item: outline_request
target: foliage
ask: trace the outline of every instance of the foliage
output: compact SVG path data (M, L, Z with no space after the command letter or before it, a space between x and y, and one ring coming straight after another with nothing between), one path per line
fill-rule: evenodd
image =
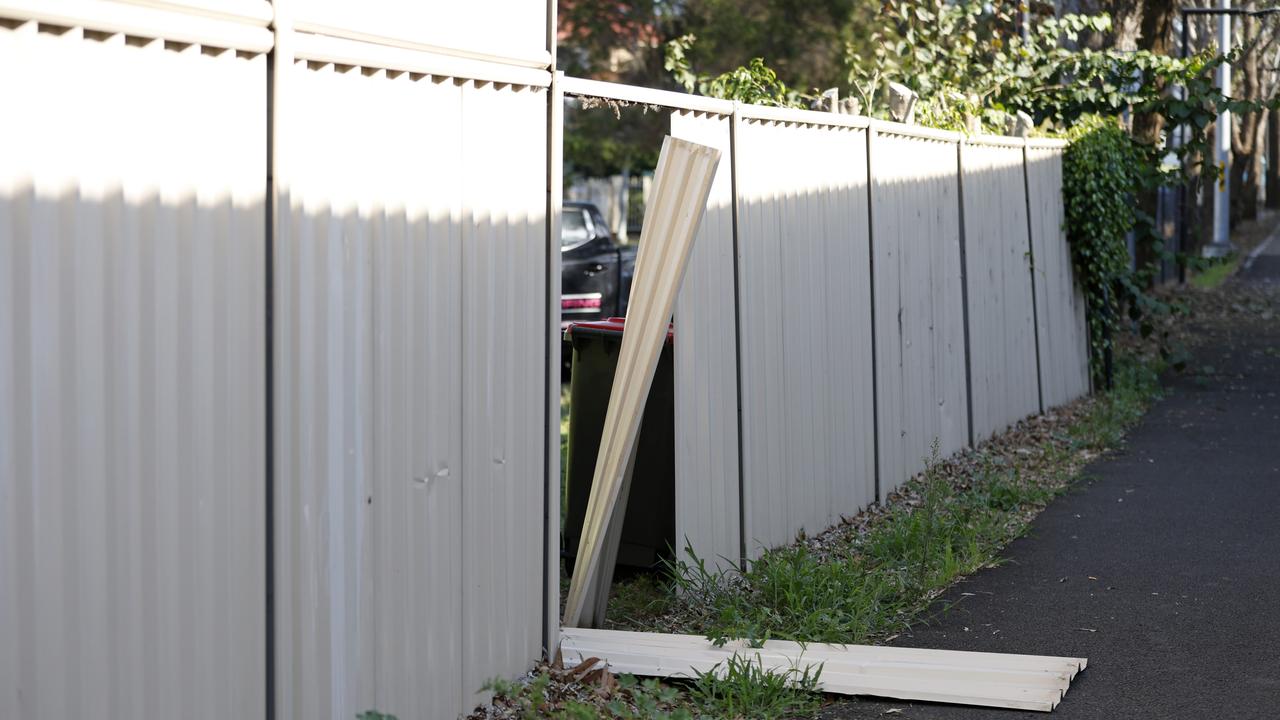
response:
M979 0L888 0L872 37L873 52L866 57L850 45L846 55L849 83L868 109L883 116L883 92L889 81L901 82L919 94L921 120L953 129L963 129L962 114L973 114L988 128L1002 131L1004 115L1021 111L1031 115L1039 125L1067 128L1087 114L1154 113L1168 116L1172 124L1188 122L1199 132L1185 152L1198 152L1204 131L1219 110L1229 107L1237 112L1253 106L1222 97L1215 88L1212 73L1226 58L1206 51L1183 60L1145 51L1127 52L1080 47L1089 36L1112 30L1110 16L1071 14L1037 20L1025 39L1021 36L1016 3L990 3ZM1166 91L1172 85L1187 89L1183 98Z
M664 25L663 42L689 34L698 36L698 44L690 49L689 60L694 67L711 76L750 65L752 58L763 58L788 84L804 92L837 85L842 79L842 49L858 30L854 17L866 15L874 4L861 0L680 0L663 5L671 10L668 23Z
M920 498L918 505L896 505L884 518L838 553L819 555L802 544L767 551L744 571L733 569L715 571L686 550L690 560L676 563L673 569L679 594L701 614L699 625L712 639L745 638L759 642L774 637L798 641L857 643L903 629L938 591L960 578L996 561L996 551L1022 530L1015 520L1022 508L1046 503L1053 492L1023 479L1018 472L992 464L963 491L939 477L936 451L916 489Z
M1054 415L992 439L972 453L939 463L935 456L922 476L911 481L884 511L871 513L793 545L766 551L744 571L712 569L686 546L684 560L670 564L673 583L669 598L650 615L625 617L626 629L703 634L718 642L737 637L755 646L772 637L808 642L866 643L909 628L946 587L962 576L999 561L1001 547L1024 532L1035 513L1068 487L1086 461L1116 447L1159 392L1158 363L1123 352L1117 355L1115 389L1097 393L1079 406L1060 408Z
M777 76L776 72L765 64L763 58L752 58L747 66L734 69L713 77L697 74L692 70L687 55L696 40L696 36L690 34L667 42L664 66L687 92L748 103L782 107L802 107L801 95L786 86Z
M379 712L375 710L367 710L356 715L357 720L399 720L393 715Z
M1090 334L1091 366L1098 381L1103 356L1111 349L1112 338L1119 332L1117 288L1133 285L1124 281L1130 273L1130 260L1126 237L1135 225L1135 199L1140 179L1139 167L1144 161L1142 151L1114 119L1092 116L1081 120L1073 130L1063 161L1063 181L1066 228L1075 270L1085 295Z
M698 673L690 689L691 699L707 717L752 720L772 720L813 715L821 705L818 695L821 666L788 669L780 672L765 668L761 659L757 655L755 662L736 653L727 662L717 665L707 673Z
M640 680L628 674L614 676L601 664L584 673L581 667L544 666L523 681L490 680L483 689L494 693L492 705L469 716L489 720L593 720L600 717L621 720L706 720L730 718L745 720L773 720L811 714L820 706L819 683L821 667L777 671L765 668L759 658L753 660L737 655L688 681L670 685L655 679ZM359 720L383 720L383 716L370 715Z
M592 720L605 717L620 720L694 720L691 707L679 689L652 679L641 681L630 675L621 675L601 688L580 687L589 691L574 697L565 697L563 677L559 688L551 671L545 668L524 683L495 679L488 682L483 689L494 693L494 707L499 710L492 716L522 720Z
M1246 48L1237 48L1224 55L1208 50L1184 59L1143 51L1092 50L1084 44L1088 36L1111 31L1110 17L1072 14L1039 20L1024 39L1020 32L1018 6L975 0L887 0L882 25L873 35L875 52L866 57L849 50L849 80L873 114L885 111L876 103L889 79L903 83L920 94L916 116L925 124L963 131L972 119L1000 133L1007 113L1026 112L1043 128L1065 130L1074 144L1063 167L1068 229L1075 264L1088 299L1093 372L1099 376L1110 337L1122 330L1121 318L1127 317L1145 337L1155 330L1154 318L1178 310L1147 292L1163 261L1175 260L1197 270L1205 262L1190 253L1175 257L1165 246L1151 213L1157 189L1217 179L1223 169L1207 162L1210 125L1220 112L1244 113L1260 111L1263 104L1224 97L1214 83L1214 72L1225 62L1233 62ZM1116 119L1123 113L1142 120L1144 138L1122 130ZM1185 128L1181 143L1167 144L1160 135L1162 129ZM1126 241L1131 232L1136 241L1138 265L1132 268Z
M1120 445L1126 432L1137 424L1152 401L1160 397L1159 363L1153 364L1129 353L1122 353L1117 356L1115 386L1108 392L1098 394L1097 400L1083 422L1073 425L1068 433L1074 446L1094 452L1102 452Z
M600 103L601 107L587 107L592 102L586 98L568 101L565 114L564 153L566 183L577 177L605 177L626 172L640 172L655 168L662 139L670 127L666 113L652 111L647 107L627 107L620 103Z

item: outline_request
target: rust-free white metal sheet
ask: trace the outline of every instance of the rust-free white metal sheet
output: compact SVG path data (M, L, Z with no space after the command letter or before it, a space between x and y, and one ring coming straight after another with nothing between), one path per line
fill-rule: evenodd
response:
M818 532L874 501L875 491L866 130L852 127L790 124L767 120L743 120L735 136L738 213L742 391L743 496L747 557L757 557L763 549L791 542L799 532Z
M671 114L671 136L720 149L726 159L719 164L675 306L674 384L675 424L675 505L676 551L683 552L686 542L699 557L716 564L722 557L735 564L740 554L737 341L732 175L732 166L729 160L731 119L727 116L685 111Z
M838 645L769 640L754 648L742 641L733 641L719 647L701 636L564 628L560 648L566 665L573 666L589 658L602 658L614 672L663 677L694 677L697 673L722 672L726 662L735 656L762 664L768 670L785 672L794 669L821 668L821 689L826 692L1050 712L1060 702L1074 676L1086 667L1087 659L1077 658L874 646Z
M882 133L873 126L870 147L872 236L873 242L879 489L881 499L924 467L936 440L940 456L945 458L968 444L968 434L960 244L959 195L957 143Z
M980 442L1017 421L1040 411L1029 231L1022 144L1004 143L965 143L962 147L966 296L970 337L968 345L974 442Z
M266 55L255 52L173 45L86 28L70 15L62 28L31 22L0 23L0 93L7 109L0 118L0 718L262 718L265 707L265 259ZM133 8L139 21L157 19L144 8Z
M1088 341L1085 300L1075 276L1070 251L1065 232L1062 192L1062 147L1027 147L1026 156L1026 175L1029 203L1037 314L1038 338L1040 345L1040 378L1045 408L1057 407L1089 392Z
M297 62L288 69L276 135L281 151L276 269L277 680L279 717L343 719L372 708L404 717L452 718L474 704L485 679L518 675L541 654L546 366L546 90L311 62Z

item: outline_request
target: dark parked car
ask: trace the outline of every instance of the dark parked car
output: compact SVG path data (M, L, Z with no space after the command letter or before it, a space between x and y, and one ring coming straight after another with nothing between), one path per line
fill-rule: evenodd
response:
M618 245L599 210L589 202L565 202L562 209L561 230L562 276L562 326L574 321L594 320L625 315L637 249L635 245Z

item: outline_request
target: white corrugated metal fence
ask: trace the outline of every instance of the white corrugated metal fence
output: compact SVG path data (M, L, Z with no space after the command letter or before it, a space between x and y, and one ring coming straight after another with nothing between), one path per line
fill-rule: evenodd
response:
M944 455L1089 389L1083 306L1062 232L1061 143L979 139L844 116L761 107L563 78L554 72L554 7L492 0L451 9L254 0L0 0L0 96L13 111L0 118L0 717L349 718L373 708L407 718L451 718L471 707L486 679L520 674L558 637L558 232L562 90L672 106L672 134L725 151L675 309L676 543L731 564L853 514L917 473L936 438Z
M0 25L0 93L7 110L0 115L0 717L29 719L95 717L254 718L265 707L265 269L266 47L271 43L264 16L250 14L165 34L176 13L138 8L132 33L98 22L54 15L56 4L49 4L43 21L10 13Z

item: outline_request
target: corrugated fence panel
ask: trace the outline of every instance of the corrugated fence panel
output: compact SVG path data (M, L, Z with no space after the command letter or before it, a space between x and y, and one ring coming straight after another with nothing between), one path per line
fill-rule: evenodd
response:
M1023 167L1023 147L973 142L962 146L965 241L973 432L975 442L988 438L1013 423L1039 411L1039 399L1026 200Z
M714 563L722 557L737 562L741 544L738 451L738 417L733 219L732 162L730 155L730 119L724 116L689 112L674 112L671 121L671 135L721 149L723 154L675 306L674 387L676 454L675 480L676 538L679 552L687 541L699 557Z
M817 532L858 510L874 498L874 437L872 409L866 146L865 130L747 120L742 123L735 139L739 211L739 261L741 308L743 479L748 556L757 556L762 549L789 542L800 532Z
M870 161L874 271L879 467L879 486L881 499L924 467L935 440L942 458L966 446L968 433L960 253L957 144L873 132Z
M288 173L276 175L285 192L277 198L278 232L275 242L275 475L277 711L282 718L343 718L373 706L371 674L362 681L357 669L371 656L371 525L374 448L372 266L366 228L356 208L363 182L374 181L354 143L330 143L327 138L352 130L367 105L349 95L361 80L359 73L336 74L331 66L310 70L299 63L289 77L291 116L301 119L295 124L276 126L277 142L288 141Z
M1028 196L1030 203L1041 365L1041 383L1045 408L1056 407L1089 392L1088 347L1084 297L1074 275L1070 252L1065 233L1062 193L1062 149L1028 147L1026 163Z
M10 111L0 115L0 562L0 718L256 718L265 709L265 495L264 163L266 155L266 57L82 29L8 21L0 26L0 94Z
M470 698L488 678L520 674L541 655L541 599L543 559L544 427L545 358L546 130L547 99L545 89L472 84L463 85L463 300L462 357L464 498L463 503L463 688Z
M287 124L276 133L287 146L277 253L277 496L278 676L280 717L345 719L372 708L402 717L449 718L470 707L485 679L522 673L541 653L545 357L546 90L315 63L296 63L289 79Z

